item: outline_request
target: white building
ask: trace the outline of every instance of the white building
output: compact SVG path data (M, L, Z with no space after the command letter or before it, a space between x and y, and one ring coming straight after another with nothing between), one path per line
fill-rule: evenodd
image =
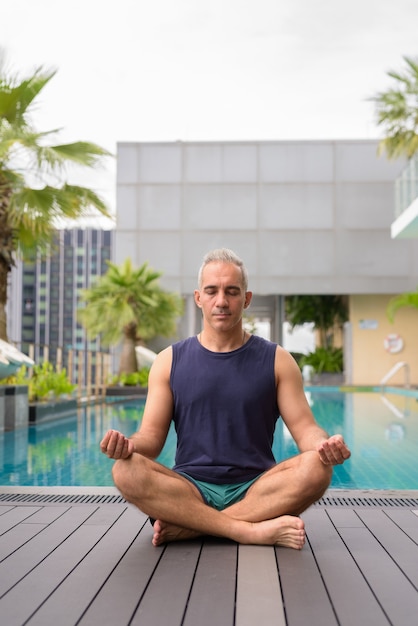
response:
M394 182L406 164L403 160L392 162L377 156L377 142L368 140L326 141L123 143L118 144L117 179L117 219L114 260L118 264L129 256L136 266L148 261L151 266L163 273L162 286L190 297L196 285L196 275L204 253L217 246L230 247L243 257L249 270L251 288L258 296L251 310L274 319L280 312L279 296L290 294L390 294L415 289L418 275L418 241L394 241L389 230L394 218ZM186 333L194 332L196 322L193 304L188 307Z

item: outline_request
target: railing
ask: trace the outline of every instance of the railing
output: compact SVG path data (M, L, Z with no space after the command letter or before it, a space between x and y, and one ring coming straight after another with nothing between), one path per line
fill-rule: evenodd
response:
M400 361L395 364L384 377L380 380L380 385L383 386L399 371L403 368L405 368L405 387L409 389L410 387L410 368L409 364L403 361Z
M412 203L416 199L418 198L418 153L412 157L395 182L395 218L399 217Z

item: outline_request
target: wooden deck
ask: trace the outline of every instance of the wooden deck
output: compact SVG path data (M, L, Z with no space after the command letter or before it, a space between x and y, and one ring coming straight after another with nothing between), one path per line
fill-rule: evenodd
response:
M412 626L418 622L418 492L331 492L303 515L307 526L307 542L302 551L280 548L236 545L232 542L208 538L154 548L151 544L152 529L145 516L129 505L112 489L65 489L0 488L0 622L6 626L75 626L140 625L151 626L280 626L377 625Z

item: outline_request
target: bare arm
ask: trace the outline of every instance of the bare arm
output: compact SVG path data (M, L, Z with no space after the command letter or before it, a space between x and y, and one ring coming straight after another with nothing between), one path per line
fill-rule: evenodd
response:
M167 435L172 417L173 405L173 400L169 381L171 368L172 350L170 346L161 352L156 358L151 368L149 377L147 398L140 428L132 437L128 438L117 430L109 430L105 435L100 444L101 451L110 458L117 459L126 459L134 453L139 453L150 458L156 458L163 448Z
M316 450L324 464L341 464L350 456L350 452L343 439L342 435L334 435L330 437L316 422L304 393L302 376L298 366L291 355L279 346L276 351L275 370L276 375L278 404L282 418L301 452Z

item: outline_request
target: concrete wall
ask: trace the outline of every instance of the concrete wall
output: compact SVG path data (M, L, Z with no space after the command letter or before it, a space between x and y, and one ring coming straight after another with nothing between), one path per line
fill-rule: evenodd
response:
M129 256L137 267L145 261L164 274L161 283L164 288L179 292L186 297L186 311L178 334L185 337L199 329L200 318L192 299L198 269L204 254L214 247L225 246L233 249L245 259L250 275L250 289L259 296L251 306L250 313L270 318L273 330L272 339L280 342L280 326L283 319L283 296L290 294L347 294L351 296L350 381L354 384L377 384L395 362L404 358L410 361L412 382L418 385L418 362L411 346L418 344L418 324L409 323L411 313L398 312L395 327L405 336L405 352L401 355L389 355L383 347L384 336L398 331L386 319L385 307L391 295L415 290L418 283L418 240L392 240L390 230L394 217L394 181L405 166L404 160L392 162L377 156L377 141L330 141L123 143L118 145L117 178L117 224L115 238L114 261L120 263ZM360 328L362 319L378 320L378 330ZM391 383L403 383L402 371Z
M118 263L129 255L135 264L146 262L164 273L163 286L184 294L191 293L195 286L197 270L205 251L218 246L230 247L245 258L250 273L252 290L260 295L306 293L394 293L415 288L418 271L418 241L399 241L390 239L390 226L394 218L394 180L405 165L404 161L390 162L376 155L377 141L284 141L280 142L226 143L122 143L118 145L117 188L117 224L114 259Z

